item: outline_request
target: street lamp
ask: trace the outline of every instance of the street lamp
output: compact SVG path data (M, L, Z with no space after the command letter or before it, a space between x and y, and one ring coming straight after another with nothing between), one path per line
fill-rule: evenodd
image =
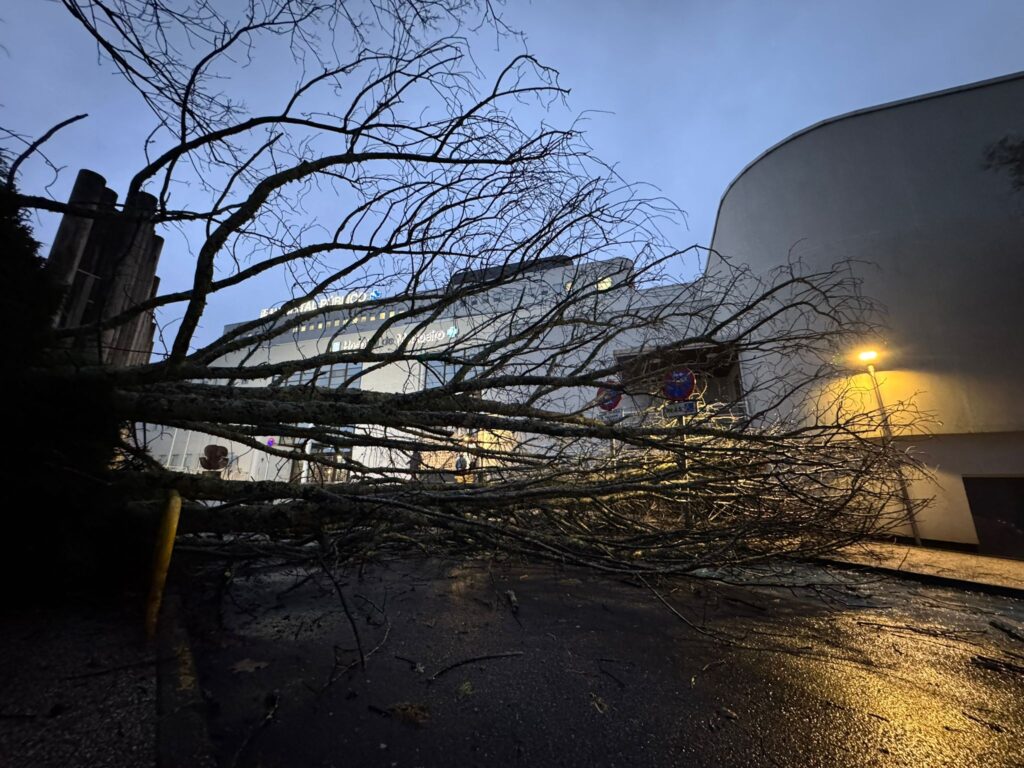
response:
M867 349L857 353L857 359L865 364L871 379L876 398L878 408L881 414L883 433L888 441L892 442L893 436L887 411L885 407L875 369L874 362L878 359L879 355L877 351L872 349ZM917 522L906 481L901 468L897 468L897 473L900 486L901 496L907 512L915 544L918 546L922 545Z

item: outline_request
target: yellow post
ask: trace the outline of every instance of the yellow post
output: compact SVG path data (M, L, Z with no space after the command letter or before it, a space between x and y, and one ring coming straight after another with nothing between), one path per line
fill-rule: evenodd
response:
M161 522L156 545L151 586L147 601L145 623L147 637L151 639L155 636L157 621L179 521L181 506L181 497L177 490L171 490Z

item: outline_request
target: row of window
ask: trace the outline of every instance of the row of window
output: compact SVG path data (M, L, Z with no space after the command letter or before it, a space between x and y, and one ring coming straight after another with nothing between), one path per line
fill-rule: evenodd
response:
M291 375L284 382L284 386L294 386L312 383L319 387L334 388L341 386L348 382L348 386L355 388L360 386L359 377L362 372L362 363L338 363L333 365L316 369L310 369L299 371Z
M356 316L344 322L346 325L379 320L384 320L389 317L393 317L398 313L393 310L389 312L380 311L379 316L375 314ZM342 319L336 319L332 322L330 320L300 325L298 331L302 332L318 330L322 330L333 327L335 328L340 327L342 323Z
M611 277L605 277L597 280L596 287L597 291L602 292L610 290L613 285L613 281ZM573 288L574 282L571 279L564 284L565 292L571 292Z
M342 323L341 318L330 321L313 322L306 324L300 325L298 331L303 332L321 330L340 327ZM366 315L356 316L346 321L346 325L387 319L396 315L395 310ZM613 285L612 277L604 277L597 282L596 287L600 293L611 289ZM567 293L573 289L573 281L567 281L564 286ZM470 297L467 302L475 306L478 302L478 297ZM480 303L484 303L481 298Z

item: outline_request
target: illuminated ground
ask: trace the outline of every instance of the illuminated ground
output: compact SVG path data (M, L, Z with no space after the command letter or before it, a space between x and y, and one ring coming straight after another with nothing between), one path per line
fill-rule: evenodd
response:
M273 567L236 571L226 587L188 605L195 622L192 635L214 748L222 765L387 766L553 765L614 766L1020 766L1024 760L1024 640L1012 636L1024 621L1024 602L880 579L866 581L806 567L766 577L788 585L815 582L825 587L750 587L684 580L654 586L685 619L675 616L650 590L588 573L545 567L452 568L441 563L398 562L350 575L339 582L352 609L368 659L362 673L352 634L331 581Z

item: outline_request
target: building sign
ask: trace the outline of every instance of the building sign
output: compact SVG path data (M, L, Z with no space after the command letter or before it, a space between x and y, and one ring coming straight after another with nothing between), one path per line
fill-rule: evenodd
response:
M694 392L696 381L693 371L686 369L681 369L670 371L666 376L662 389L662 391L666 399L675 402L687 400Z
M439 328L423 330L407 340L407 332L399 330L382 335L376 342L375 351L382 352L392 350L407 342L409 350L425 347L435 347L458 338L459 330L457 326L453 325L446 329ZM369 337L351 335L344 338L335 339L331 346L331 352L362 350L369 341Z
M329 296L323 296L304 302L300 305L289 310L284 314L289 315L308 312L320 309L329 309L333 307L343 306L377 300L381 298L382 294L378 289L371 291L355 291L345 294ZM263 318L276 312L278 308L262 308L259 317Z

